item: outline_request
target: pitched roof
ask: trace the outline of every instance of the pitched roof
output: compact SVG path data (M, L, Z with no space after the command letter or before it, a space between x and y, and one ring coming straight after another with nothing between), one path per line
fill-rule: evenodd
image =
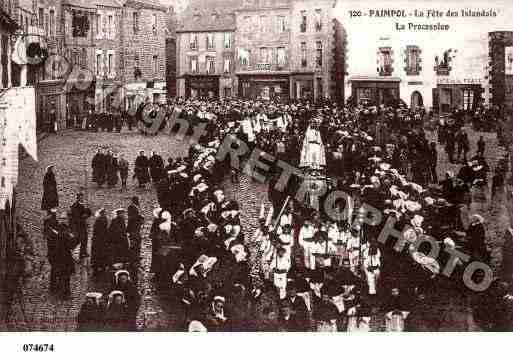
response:
M179 15L176 32L197 32L216 31L235 30L235 10L240 6L241 2L240 0L209 0L208 2L203 0L192 0L188 7L183 13Z

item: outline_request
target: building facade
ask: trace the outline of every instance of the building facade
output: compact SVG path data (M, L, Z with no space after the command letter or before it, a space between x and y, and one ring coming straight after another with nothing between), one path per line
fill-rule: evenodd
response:
M97 0L93 1L79 0L15 0L16 17L23 25L18 36L26 51L30 42L37 42L45 56L35 64L14 64L11 79L16 84L33 84L36 88L36 103L38 122L42 124L50 118L56 118L59 129L75 126L91 109L100 112L116 112L125 109L132 103L150 100L162 101L166 99L165 70L165 48L167 9L155 0ZM18 43L11 47L23 47Z
M193 2L180 18L177 34L177 91L180 97L225 97L236 96L244 98L277 99L296 99L343 98L343 78L345 73L338 61L343 61L343 47L336 43L342 35L332 12L336 1L330 0L313 1L308 0L246 0L208 3L208 8L199 9Z
M176 72L177 95L181 97L230 97L236 94L237 84L235 74L235 29L236 25L235 14L235 7L238 6L238 1L222 1L216 0L203 4L199 1L191 4L181 15L177 27L176 35L177 61Z
M490 92L490 103L506 110L513 111L513 31L497 31L488 33L489 43L489 60L488 77Z
M165 49L166 43L168 9L155 0L126 0L123 5L121 43L124 50L122 54L122 81L124 85L124 92L122 96L126 99L125 107L133 107L144 101L157 102L165 102L167 93L165 76L166 68L166 53Z

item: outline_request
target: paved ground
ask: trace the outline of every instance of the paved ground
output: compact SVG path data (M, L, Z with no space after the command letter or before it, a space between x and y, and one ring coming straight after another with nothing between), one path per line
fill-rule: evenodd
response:
M61 209L68 209L74 199L75 193L80 190L85 191L89 206L94 210L102 206L111 211L117 208L127 206L130 197L136 193L140 198L143 214L147 220L144 227L143 258L139 282L139 288L144 299L138 317L138 327L147 330L171 330L176 327L173 311L165 298L159 298L151 282L148 270L151 252L151 244L146 235L149 230L152 210L157 202L153 190L137 190L133 183L129 183L129 191L97 189L89 183L91 176L90 163L98 145L109 145L115 152L123 153L132 164L139 150L151 151L156 148L164 158L185 155L187 144L166 135L160 135L156 137L144 137L135 133L88 133L72 131L46 137L39 145L39 162L35 163L29 158L22 161L18 197L19 213L28 232L34 237L38 254L33 277L28 280L23 289L23 298L14 304L12 316L9 323L9 329L21 331L70 331L75 329L75 319L86 292L103 288L103 284L94 282L91 278L87 263L77 263L77 273L72 278L72 301L61 302L48 294L49 274L49 266L46 260L46 243L43 242L41 232L43 214L40 207L42 180L44 169L50 164L55 164L60 196ZM235 185L226 184L227 196L236 199L242 206L242 220L247 239L251 237L262 201L266 202L266 188L241 175L241 182ZM504 209L499 203L494 203L486 216L489 221L489 235L495 263L500 260L498 246L507 221ZM503 154L496 144L495 135L485 134L487 141L487 152L491 162L491 168L495 168L495 162ZM440 149L440 173L456 165L447 165L445 153ZM381 318L374 318L372 327L382 331L383 325ZM472 133L470 137L473 151L479 134ZM250 245L252 261L255 257L255 252ZM468 308L457 308L463 313L468 313ZM455 311L448 307L440 309L444 311ZM477 329L472 325L464 326L469 329ZM258 266L253 266L253 271L258 271Z

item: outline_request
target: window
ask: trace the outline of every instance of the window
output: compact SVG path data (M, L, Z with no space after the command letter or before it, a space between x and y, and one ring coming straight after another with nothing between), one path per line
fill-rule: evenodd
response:
M113 17L112 15L108 15L108 22L107 26L108 30L108 37L109 39L113 39L113 30L114 32L113 25Z
M82 51L81 61L81 65L83 68L87 68L87 52L86 48L83 48Z
M231 47L231 33L224 33L224 48L226 49L230 49Z
M102 21L102 17L100 13L98 15L97 13L95 17L96 19L96 32L97 38L99 38L101 37Z
M263 47L261 48L260 49L260 62L266 64L271 62L270 56L270 52L268 48L264 47Z
M208 74L214 74L215 72L215 57L207 56L206 59L207 70L206 68Z
M86 12L78 11L73 11L72 20L72 33L73 37L86 37L89 30L89 20L88 15ZM48 28L46 32L48 33Z
M322 31L322 13L321 9L316 9L315 12L315 28L316 32L318 32Z
M316 44L316 67L322 67L323 63L323 45L321 41L317 41Z
M225 87L224 90L224 97L231 97L231 88L229 87Z
M300 28L300 32L305 33L307 28L307 15L306 11L301 11L301 17Z
M261 15L259 19L260 23L259 24L259 31L263 33L264 33L268 30L266 29L267 23L267 17L265 15Z
M214 49L215 46L214 41L214 34L210 33L208 34L207 35L207 49L210 50Z
M190 69L191 73L197 73L198 71L198 58L195 56L194 56L190 58Z
M47 13L45 13L44 16L44 26L45 34L48 38L49 34L49 17Z
M101 52L97 52L96 55L96 74L97 76L101 76L102 74L102 54Z
M473 110L474 96L474 91L470 89L467 89L463 90L463 109L466 110Z
M159 70L158 55L154 55L153 58L153 70L155 74L158 74Z
M52 8L49 12L49 31L51 37L55 36L55 12Z
M300 45L301 59L301 67L305 68L306 66L307 68L307 49L306 42L302 42Z
M44 28L44 10L43 8L39 8L38 11L38 25L40 28Z
M133 30L134 34L138 33L139 29L139 16L138 12L133 12Z
M231 59L229 58L225 58L224 61L223 68L223 72L226 74L231 72Z
M138 54L134 54L134 77L136 80L140 78L142 75L142 73L139 66L139 56Z
M154 35L157 35L157 14L153 14L153 18L152 29Z
M249 64L250 55L250 51L246 49L242 48L239 48L238 50L238 54L239 62L241 66L248 66Z
M195 50L198 48L198 35L196 34L191 34L190 37L190 49Z
M391 76L393 72L392 63L393 63L392 56L392 49L389 47L380 47L379 50L379 55L378 64L379 62L378 72L380 76Z
M285 66L286 64L286 51L284 47L278 47L277 50L277 65L281 67Z
M278 16L277 18L278 28L278 32L281 33L286 32L287 30L286 20L285 16Z
M251 31L251 16L245 16L244 18L244 22L243 27L247 33Z
M421 70L420 61L421 63L420 56L420 49L416 46L412 46L408 45L406 49L406 69L405 67L406 74L410 76L415 75L419 75Z
M109 52L108 57L108 75L111 76L112 76L114 68L114 54Z

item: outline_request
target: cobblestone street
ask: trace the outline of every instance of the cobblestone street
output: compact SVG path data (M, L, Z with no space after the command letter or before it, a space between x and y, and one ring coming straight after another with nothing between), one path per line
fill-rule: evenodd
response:
M27 280L22 289L23 295L15 302L9 324L9 330L26 331L72 331L75 327L75 319L87 291L103 290L106 281L93 282L87 260L80 262L78 258L78 248L74 255L77 262L75 274L72 278L72 300L63 302L49 295L49 265L46 259L46 245L42 237L43 213L40 209L42 190L42 180L45 168L51 164L55 164L60 200L60 211L68 210L79 190L86 194L86 202L93 212L102 206L110 213L116 208L128 206L131 195L139 195L141 202L141 208L146 220L143 230L142 264L139 275L139 289L142 295L142 303L138 316L138 328L146 330L172 330L177 328L176 313L165 298L160 298L156 293L149 272L151 252L151 243L147 235L151 226L152 212L157 202L154 190L139 190L130 179L128 191L122 192L118 189L97 189L91 182L91 160L98 146L108 146L115 152L124 154L131 164L131 171L138 151L145 150L147 154L154 149L165 159L170 156L175 158L186 154L188 143L165 134L154 137L144 137L137 133L95 133L70 131L47 136L39 144L39 163L27 158L20 164L21 173L17 191L18 214L27 231L35 240L37 257L33 276ZM267 203L267 190L265 186L241 175L241 182L236 184L227 183L225 190L228 198L233 198L241 204L241 217L246 240L250 240L256 224L261 203ZM498 248L508 221L503 207L500 202L490 204L491 211L484 214L488 221L488 236L495 264L500 260ZM487 154L492 171L502 152L497 145L495 134L484 134L487 142ZM448 306L438 310L463 313L462 321L468 323L457 329L476 330L468 308L455 308ZM448 169L456 170L458 165L448 165L443 149L439 148L440 163L439 174L443 174ZM475 153L476 141L480 134L470 133L471 153ZM374 330L382 330L383 322L378 318L373 318ZM251 251L250 259L254 264L256 256L255 246L248 245ZM258 266L253 265L252 272L258 272ZM88 225L93 226L91 218Z
M97 282L92 280L88 260L79 262L77 250L74 254L77 262L76 273L72 278L72 300L65 302L56 299L49 294L49 265L46 259L46 245L42 237L42 222L44 213L39 209L42 193L42 178L46 167L51 164L55 164L60 198L60 211L68 210L73 202L77 192L82 191L86 194L87 204L94 211L103 206L110 214L114 209L128 206L131 196L138 195L141 201L141 208L146 220L143 230L142 264L139 275L139 288L143 298L138 317L138 327L148 330L172 330L176 324L174 320L172 308L166 307L167 301L159 299L151 282L151 274L148 274L151 256L151 243L147 235L151 226L152 212L157 202L154 191L150 189L139 190L129 177L129 189L125 192L115 189L98 189L90 182L91 176L90 164L98 146L107 146L117 153L123 153L132 165L139 150L145 150L147 154L152 150L157 150L164 159L186 155L188 144L164 134L154 137L144 137L137 133L109 133L65 132L46 137L39 144L39 162L35 163L27 157L22 163L17 199L19 207L18 214L27 230L34 239L37 255L34 274L23 286L23 299L15 302L9 325L9 330L46 331L74 331L76 316L84 299L85 292L104 289L106 280ZM255 226L261 201L266 198L266 191L264 187L253 182L246 177L241 176L241 182L227 188L227 197L232 196L242 204L243 224L246 232ZM88 223L92 227L93 219Z

